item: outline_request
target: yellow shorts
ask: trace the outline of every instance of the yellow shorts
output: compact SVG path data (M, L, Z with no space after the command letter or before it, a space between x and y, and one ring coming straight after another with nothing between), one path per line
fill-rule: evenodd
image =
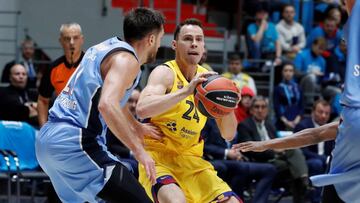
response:
M154 160L156 167L156 172L157 184L161 184L165 185L173 182L169 178L176 181L184 193L187 201L191 203L201 203L216 202L223 198L235 195L230 188L222 179L218 177L216 172L211 164L200 157L195 156L167 154L166 152L158 152L148 151ZM156 192L146 175L146 173L143 166L139 165L139 180L142 185L151 199L156 202Z

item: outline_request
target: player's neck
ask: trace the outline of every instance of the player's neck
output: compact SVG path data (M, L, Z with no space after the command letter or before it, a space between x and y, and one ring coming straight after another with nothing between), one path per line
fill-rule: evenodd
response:
M191 81L196 74L197 68L197 64L189 64L184 61L183 61L179 59L175 59L176 62L179 68L186 80Z

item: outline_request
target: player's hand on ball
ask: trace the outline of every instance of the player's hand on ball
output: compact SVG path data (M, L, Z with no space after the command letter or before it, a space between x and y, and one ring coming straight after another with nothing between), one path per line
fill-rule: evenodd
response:
M186 87L187 89L188 94L192 94L193 93L195 89L198 84L203 82L207 80L207 76L208 77L212 75L216 75L219 74L213 71L207 71L209 72L200 73L196 74L194 78L190 81L189 85Z
M160 129L152 124L150 123L142 123L138 133L141 137L143 140L144 136L148 136L158 140L162 139L163 135L164 136Z

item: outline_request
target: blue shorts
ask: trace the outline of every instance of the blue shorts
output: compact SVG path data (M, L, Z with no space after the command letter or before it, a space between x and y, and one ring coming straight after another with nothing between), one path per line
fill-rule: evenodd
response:
M344 107L341 116L342 121L339 127L339 130L335 142L335 147L332 153L333 158L331 162L329 174L316 176L310 178L315 186L334 185L335 188L340 198L346 202L353 202L360 199L360 108L354 108Z
M69 202L73 203L80 202L98 202L99 200L96 195L101 191L110 176L115 165L118 161L114 156L107 151L105 146L100 139L94 141L97 146L98 151L93 151L91 156L84 149L82 141L83 132L82 129L65 123L55 123L47 122L42 128L36 139L36 155L41 167L49 176L54 187L62 202ZM103 157L104 154L108 155L107 160L100 165L99 164L98 160L95 160L96 154L100 154L99 158Z

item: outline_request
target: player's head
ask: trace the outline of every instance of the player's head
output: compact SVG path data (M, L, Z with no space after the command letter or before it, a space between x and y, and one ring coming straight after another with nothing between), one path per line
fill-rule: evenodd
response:
M329 103L325 100L321 99L316 101L315 102L312 108L312 117L315 122L320 126L325 124L329 121L331 112L331 107Z
M20 89L24 89L27 83L27 73L25 67L21 64L16 64L12 66L10 70L10 74L9 78L11 85L15 87Z
M153 62L156 57L157 51L160 46L161 39L164 33L163 25L165 22L164 16L159 12L151 9L145 8L137 8L132 10L126 15L124 20L123 29L125 41L129 42L130 44L135 42L144 40L146 47L143 49L149 49L146 62Z
M130 97L127 102L127 106L130 111L132 114L132 115L136 116L136 106L140 96L140 91L138 89L134 89L132 92Z
M240 57L241 56L237 54L233 54L229 56L228 61L228 71L234 74L238 74L239 73L242 71L242 62Z
M24 59L28 60L33 58L35 52L35 48L34 43L31 39L27 39L23 41L21 45L22 51L22 55Z
M180 60L182 63L194 65L198 64L202 56L203 56L205 43L204 40L204 35L201 21L194 18L190 18L180 23L176 28L174 34L174 39L172 42L172 47L175 51L176 55L176 60Z
M80 54L82 50L82 46L84 42L81 26L77 23L73 22L69 23L66 23L61 25L60 30L60 36L59 40L61 45L62 45L65 55L68 57L72 58L73 55L78 55ZM72 63L75 61L68 61Z
M253 117L256 121L261 122L265 120L268 114L268 99L262 96L255 96L257 97L253 98L250 109L250 112Z
M282 76L285 81L289 81L292 80L292 79L294 75L294 64L290 62L284 62L282 68Z

